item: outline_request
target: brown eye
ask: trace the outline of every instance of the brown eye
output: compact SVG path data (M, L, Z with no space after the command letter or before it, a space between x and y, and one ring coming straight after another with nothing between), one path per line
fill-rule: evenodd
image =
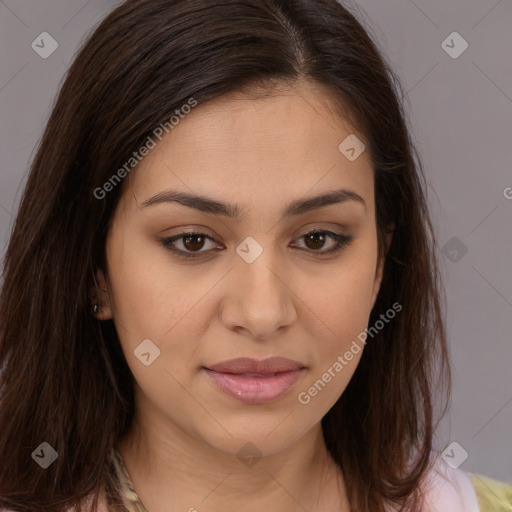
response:
M205 237L199 234L194 234L183 237L183 244L186 249L192 251L197 251L203 247L205 241Z
M161 240L161 244L167 249L181 257L186 258L194 258L200 256L205 253L210 251L202 250L208 240L214 243L214 239L203 233L198 233L186 232L175 236ZM176 246L178 242L181 242L182 248Z
M326 239L325 234L321 232L314 232L304 236L306 245L311 249L317 250L322 248L324 246Z
M331 254L339 251L350 244L353 240L352 236L345 235L322 230L314 230L302 236L301 239L304 239L306 247L313 256L320 257L324 255ZM327 238L335 241L328 250L320 250L325 246Z
M352 242L354 237L323 230L314 230L299 238L304 239L306 247L295 246L307 252L315 257L320 257L338 252ZM197 258L212 252L209 250L202 250L208 241L215 242L213 238L203 233L185 232L175 236L161 240L161 245L181 258L188 259ZM329 239L334 241L329 249L325 250L321 250L326 244ZM182 247L177 247L179 241ZM217 245L218 250L222 248Z

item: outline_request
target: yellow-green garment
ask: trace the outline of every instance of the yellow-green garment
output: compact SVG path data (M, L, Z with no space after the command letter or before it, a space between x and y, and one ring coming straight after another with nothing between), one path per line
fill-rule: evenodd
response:
M477 495L478 502L480 508L480 512L508 512L512 511L512 485L497 481L493 479L479 475L471 474L469 476Z
M468 474L476 493L480 512L512 512L512 485L503 483L490 478L475 474ZM128 473L121 456L117 449L114 448L112 460L115 471L116 487L117 485L124 501L124 505L129 512L148 512L139 499L134 489Z

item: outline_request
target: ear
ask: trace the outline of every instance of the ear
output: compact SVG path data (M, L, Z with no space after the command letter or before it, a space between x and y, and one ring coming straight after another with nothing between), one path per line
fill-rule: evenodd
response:
M375 278L374 282L372 302L372 309L374 305L379 292L382 280L385 260L391 243L394 231L395 226L394 222L387 227L385 238L385 249L379 260L377 265Z
M99 305L99 310L93 315L99 320L107 320L112 318L110 295L106 278L102 269L97 269L96 274L96 288L92 292L92 308L95 304Z

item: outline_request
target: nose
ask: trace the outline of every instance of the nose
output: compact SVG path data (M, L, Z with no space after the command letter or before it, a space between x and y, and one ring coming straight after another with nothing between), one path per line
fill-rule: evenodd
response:
M285 330L294 323L297 317L295 305L296 297L291 289L287 277L288 272L277 266L274 260L264 257L265 251L260 257L250 264L243 261L238 262L232 272L232 280L226 284L229 291L222 303L221 319L226 328L259 340L265 340L282 335Z

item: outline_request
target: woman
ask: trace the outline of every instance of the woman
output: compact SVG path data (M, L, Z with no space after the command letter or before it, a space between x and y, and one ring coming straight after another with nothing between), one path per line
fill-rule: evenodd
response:
M450 379L434 235L427 211L423 176L408 134L398 97L399 83L361 24L335 0L252 0L211 3L195 0L129 0L115 9L92 34L69 69L34 161L8 248L1 300L0 450L6 463L0 469L0 504L10 510L278 510L282 511L493 510L510 503L510 487L450 468L433 450L437 399L447 399Z

